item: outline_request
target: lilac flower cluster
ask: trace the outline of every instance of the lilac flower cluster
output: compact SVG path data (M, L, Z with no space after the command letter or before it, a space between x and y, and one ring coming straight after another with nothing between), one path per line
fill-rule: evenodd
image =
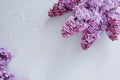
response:
M91 47L94 42L99 38L101 37L101 33L105 30L109 38L113 41L118 39L118 35L120 34L120 0L81 0L76 2L79 2L76 4L73 3L74 6L71 7L73 12L73 15L68 18L66 22L63 26L62 29L62 33L63 37L68 37L75 34L79 32L82 32L83 36L82 37L82 41L81 45L84 50L86 50L90 47ZM67 1L71 1L72 4L72 1L75 1L73 0L65 0ZM65 1L63 0L62 0L63 2ZM65 5L62 3L61 3L61 4ZM57 16L59 15L54 15ZM66 5L67 7L67 4Z
M81 45L84 50L88 49L98 38L100 38L102 32L102 28L98 23L94 22L92 23L91 23L87 29L83 31L83 34L82 41Z
M11 61L12 57L11 53L6 50L7 49L1 48L0 49L0 80L15 80L15 79L14 75L8 72L5 68L6 64L7 64Z
M10 73L6 70L4 66L1 66L0 69L0 80L15 80L14 77L14 75Z
M48 13L49 16L51 17L63 15L63 14L72 10L72 8L80 2L80 0L59 0L58 3L54 4L53 7L53 9L52 7Z

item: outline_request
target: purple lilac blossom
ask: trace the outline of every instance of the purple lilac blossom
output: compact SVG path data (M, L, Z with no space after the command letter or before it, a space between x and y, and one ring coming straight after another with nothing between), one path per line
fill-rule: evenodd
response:
M88 27L89 23L91 20L91 18L92 12L86 9L84 6L80 5L81 6L76 6L74 9L74 15L69 17L65 24L63 25L62 32L63 36L66 37L70 36L84 30Z
M15 80L15 79L14 75L10 73L6 70L4 66L0 66L0 80Z
M63 37L67 37L75 34L86 29L87 29L91 22L96 21L98 23L100 23L101 17L101 15L96 11L94 11L94 12L84 7L85 6L81 4L75 7L74 8L73 15L69 17L65 24L63 25L62 29L62 33Z
M11 61L12 57L11 53L5 49L4 48L0 48L0 66L4 66Z
M108 36L112 41L117 40L118 40L118 36L120 33L120 7L116 7L108 11L107 16L108 20L108 24L106 28L106 31Z
M61 33L62 32L63 37L68 37L82 31L83 34L82 41L81 45L84 50L86 50L99 38L100 38L102 31L104 31L105 30L109 38L113 41L118 39L118 35L120 34L120 6L119 8L120 4L120 0L80 0L79 4L74 6L74 8L72 8L73 12L73 15L71 16L67 19L65 24L63 25L62 29Z
M11 52L10 52L3 48L0 48L0 80L15 80L15 79L14 75L8 72L5 68L6 65L11 61L12 57Z
M48 13L49 16L52 17L56 16L60 16L67 12L72 11L73 7L79 3L81 1L79 0L59 0L58 3L54 4L53 7L53 9L52 7Z
M120 21L118 21L113 19L110 21L109 22L106 28L107 29L105 29L108 36L112 41L117 40L118 40L118 36L120 33Z
M83 34L82 41L81 45L84 50L86 50L90 47L91 47L94 42L99 38L101 37L102 29L102 27L96 22L92 22L87 29L83 31Z

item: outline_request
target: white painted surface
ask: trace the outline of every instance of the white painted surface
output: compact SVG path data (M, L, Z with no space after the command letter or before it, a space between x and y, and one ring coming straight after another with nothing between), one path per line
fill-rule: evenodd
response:
M81 34L82 33L78 34L66 39L62 37L60 33L61 27L62 25L70 14L67 14L63 16L54 18L50 18L47 16L47 12L54 2L57 2L54 0L0 0L0 46L9 49L13 54L14 58L10 64L8 66L9 71L10 71L16 75L16 80L120 80L120 40L113 42L109 40L105 34L102 35L101 39L98 40L89 50L85 51L82 50L80 46Z

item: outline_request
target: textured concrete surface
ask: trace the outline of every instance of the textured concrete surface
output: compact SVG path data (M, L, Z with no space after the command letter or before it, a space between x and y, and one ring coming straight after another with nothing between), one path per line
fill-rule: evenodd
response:
M58 1L56 0L0 0L0 46L8 49L12 52L14 57L12 61L7 67L10 71L16 75L16 80L120 80L120 48L120 40L113 42L108 39L106 35L107 34L103 34L102 38L96 41L96 42L89 50L85 51L82 50L80 46L81 34L81 33L73 36L69 38L64 38L62 37L60 32L62 24L64 23L68 16L72 15L70 14L66 14L60 17L52 18L47 17L47 12L54 2Z

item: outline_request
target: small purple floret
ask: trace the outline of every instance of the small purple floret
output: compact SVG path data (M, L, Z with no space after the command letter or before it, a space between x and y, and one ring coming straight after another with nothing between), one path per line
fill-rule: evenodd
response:
M6 70L4 66L0 66L0 80L15 80L15 79L14 75L10 73Z
M15 79L14 75L8 72L5 68L6 65L11 61L12 57L11 52L10 52L3 48L0 48L0 80L15 80Z
M4 48L0 48L0 66L4 66L11 61L12 57L11 53L5 49Z

